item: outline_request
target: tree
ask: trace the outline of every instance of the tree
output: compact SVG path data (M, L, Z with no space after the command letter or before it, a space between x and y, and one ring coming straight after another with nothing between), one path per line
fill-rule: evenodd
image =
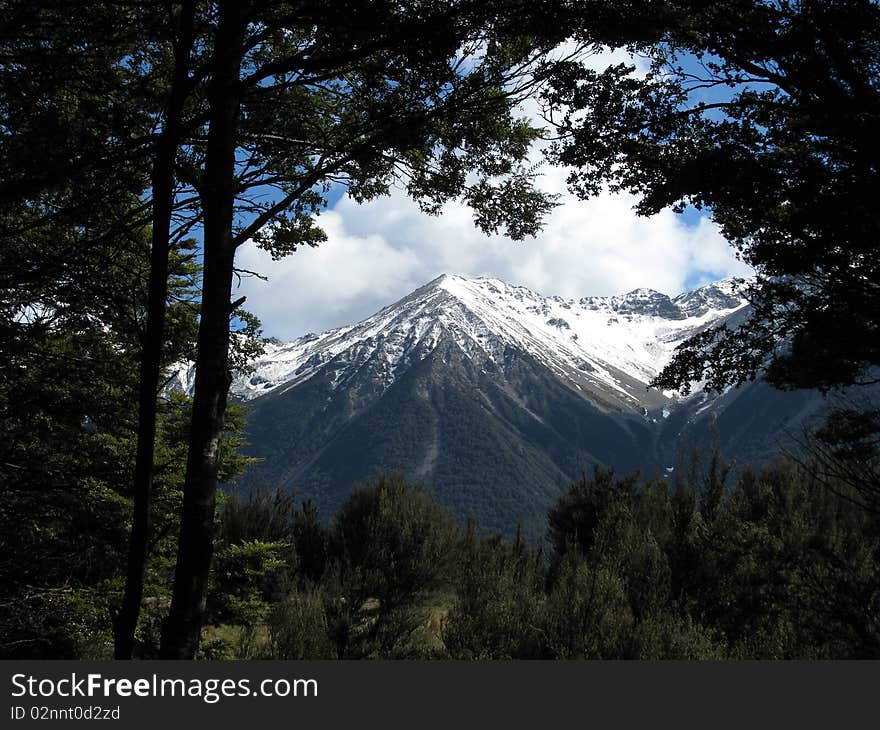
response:
M88 234L80 236L77 250L48 245L44 261L68 262L82 255L82 247L105 245L102 240L125 229L133 237L151 222L150 266L147 272L147 310L140 350L138 447L134 472L134 500L126 586L122 602L114 618L116 657L130 657L143 593L144 574L149 548L158 398L167 349L174 351L165 322L169 289L169 259L182 237L173 238L171 214L175 206L175 165L179 144L183 107L191 84L188 72L193 30L194 3L182 3L180 7L138 3L78 3L75 8L50 0L6 3L1 35L4 63L0 79L3 89L3 198L27 214L5 217L2 235L8 239L38 228L50 230L64 221L76 226L89 225ZM52 144L34 144L34 139L50 139Z
M151 111L150 80L140 72L138 43L149 41L154 9L142 4L79 3L74 7L49 0L5 3L0 35L2 118L2 221L0 225L9 280L4 303L6 345L15 350L19 345L37 350L56 346L80 328L107 326L104 337L92 332L82 338L83 351L73 344L72 362L87 362L96 357L96 344L115 340L119 350L103 349L106 362L95 366L91 378L104 373L108 395L89 403L86 395L94 386L80 380L83 375L72 368L68 382L82 388L85 402L71 409L71 414L103 404L117 408L127 402L130 359L145 345L141 325L140 275L150 275L143 267L145 225L149 223L149 208L140 197L148 183ZM149 503L141 501L136 509L140 551L136 603L139 608L149 539ZM165 350L180 356L180 321L168 328ZM69 443L55 445L64 456L82 440L73 422ZM151 395L153 438L160 364L157 360ZM96 433L110 432L119 439L118 429L125 419L118 416L115 427L96 419ZM165 249L165 280L181 263L167 264L174 247ZM125 633L130 654L137 613ZM31 365L31 374L52 378L45 369ZM66 421L57 413L47 413L48 423ZM163 313L167 305L167 282L159 302ZM127 496L132 493L115 482L112 487ZM13 369L22 362L8 351ZM31 395L38 393L38 383L30 380Z
M115 656L119 660L131 657L143 594L144 580L149 548L151 502L153 491L157 409L156 401L160 388L166 336L166 317L168 293L169 259L172 249L172 216L175 208L176 164L184 124L184 107L191 87L190 70L192 46L194 41L195 2L185 2L169 12L170 38L172 57L165 107L159 117L161 125L154 148L150 178L152 235L146 304L147 308L139 375L137 449L133 481L134 503L124 596L114 620Z
M834 493L857 504L861 508L880 518L880 410L870 407L864 403L848 403L831 410L820 427L812 432L808 430L801 444L803 467Z
M638 212L649 215L669 206L706 208L745 261L755 267L758 279L745 290L753 310L742 328L713 327L685 343L653 385L687 391L691 382L705 379L711 389L755 378L763 370L771 383L783 388L832 387L877 382L876 367L880 363L878 238L880 223L874 202L880 191L880 149L875 132L880 115L880 80L877 61L880 48L880 6L868 0L776 2L733 0L709 5L689 2L633 3L632 22L635 29L654 28L653 36L612 24L608 36L648 56L650 72L638 76L632 67L616 66L598 74L563 61L549 70L553 90L546 98L556 109L560 140L552 152L556 162L576 167L569 180L581 196L593 195L605 184L639 194Z
M0 362L0 520L3 524L0 617L5 640L0 652L8 656L105 656L103 645L117 597L130 518L138 360L143 333L145 281L148 267L148 231L130 239L124 226L115 237L89 242L87 219L81 227L58 223L5 239L0 258L3 292L0 304L3 356ZM159 465L155 478L160 499L153 507L155 526L146 537L152 549L162 541L170 522L177 521L173 506L182 475L176 464L187 441L170 427L186 405L176 401L166 403L160 414ZM191 350L197 315L191 296L196 271L186 251L173 251L170 264L172 304L166 354L173 358ZM74 251L76 255L56 257L60 251Z
M144 196L128 221L134 228L152 220L152 261L141 364L135 514L130 545L127 589L116 620L117 656L129 655L142 592L156 419L156 387L163 347L167 254L171 242L204 222L205 271L187 494L182 533L180 596L173 603L168 635L188 633L186 653L191 652L210 559L209 528L216 485L216 462L227 392L230 316L240 313L229 301L235 248L251 238L280 255L324 239L313 221L330 184L342 182L359 201L381 194L401 180L429 212L438 212L444 200L463 195L477 211L477 222L488 231L505 227L517 238L533 231L549 202L530 189L530 171L520 165L535 131L509 114L514 103L532 81L528 71L542 44L548 48L564 36L564 12L555 4L484 3L446 0L402 8L393 3L351 3L346 13L323 1L296 4L263 0L246 3L82 3L75 14L52 0L11 3L3 29L4 87L9 93L4 109L5 194L27 206L40 225L58 216L57 187L76 192L60 210L72 220L114 194ZM48 149L35 175L27 139L41 133L66 142ZM523 21L542 43L525 43L517 26ZM267 205L259 201L268 186L279 193ZM95 94L95 79L105 82Z
M577 482L571 484L568 491L562 495L548 513L548 540L552 548L554 561L559 562L570 552L578 552L585 556L594 546L597 529L615 502L630 495L637 483L637 474L621 478L615 478L613 470L595 466L593 479L588 480L585 475Z
M541 556L520 540L510 544L498 535L478 539L475 526L471 523L455 554L456 559L452 571L456 598L447 618L442 634L444 646L451 657L457 659L539 659L548 657L545 634L542 630L543 616L546 610L544 593L545 571Z
M150 520L156 457L157 409L168 352L181 353L169 339L169 257L185 237L200 224L201 211L178 181L183 138L197 130L205 112L201 87L211 69L199 64L194 49L211 11L194 3L82 2L74 9L53 0L9 3L0 34L4 63L0 79L4 91L3 198L24 215L6 215L1 235L7 238L66 222L76 225L90 224L89 235L80 238L80 246L99 245L107 230L128 230L131 236L151 224L150 266L147 272L146 318L140 344L137 453L133 476L133 510L125 592L113 619L117 658L131 657L144 587L144 576L150 545ZM61 262L80 255L77 249L55 249L55 260ZM236 312L249 332L255 322L244 312ZM39 136L54 140L51 145L35 146L32 141ZM127 218L115 217L124 207ZM239 338L235 344L254 341Z
M453 517L418 488L411 488L401 475L379 476L375 480L354 489L350 498L335 515L330 534L330 552L334 559L337 605L345 612L346 642L336 641L346 656L365 656L378 650L381 656L390 656L423 619L418 610L420 601L446 577L456 534Z
M0 142L3 154L0 168L0 201L30 201L32 209L31 226L68 214L97 221L97 210L112 211L112 202L142 194L145 184L144 164L149 158L150 139L149 84L137 67L138 45L153 23L145 4L85 2L72 5L51 0L6 0L0 22L0 113L4 122ZM141 206L131 206L125 213L148 221ZM63 191L67 197L56 200L54 196ZM105 215L104 225L113 219Z
M538 133L510 111L535 80L530 72L538 55L564 38L564 27L527 4L514 6L524 16L509 22L510 4L440 0L414 5L351 2L341 14L336 3L220 2L196 22L204 34L204 123L185 142L180 176L194 187L204 219L204 269L191 438L174 595L162 645L166 657L193 657L198 643L212 549L217 452L229 387L230 300L236 248L251 239L280 256L324 239L314 220L332 183L344 183L357 201L385 194L399 181L427 212L438 213L446 200L462 196L476 211L476 223L489 232L504 229L516 239L534 232L551 203L531 188L532 171L523 166L529 143ZM257 193L273 185L279 195L267 205ZM532 20L533 38L525 38L515 26Z

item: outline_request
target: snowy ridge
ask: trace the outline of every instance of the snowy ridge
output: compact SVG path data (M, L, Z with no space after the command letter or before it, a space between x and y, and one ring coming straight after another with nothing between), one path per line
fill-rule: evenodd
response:
M303 337L289 343L268 343L265 354L254 363L255 372L234 378L232 394L249 400L282 387L293 387L324 368L335 386L343 386L353 372L368 366L380 390L389 386L401 370L435 350L441 342L452 343L469 359L490 360L503 368L505 355L511 348L528 353L573 388L614 408L656 407L669 398L645 387L669 360L676 346L697 332L728 317L747 306L734 280L722 281L672 298L650 289L638 289L620 297L586 297L577 301L543 296L524 287L511 285L497 279L444 275L357 324ZM180 370L177 387L189 391L191 372Z

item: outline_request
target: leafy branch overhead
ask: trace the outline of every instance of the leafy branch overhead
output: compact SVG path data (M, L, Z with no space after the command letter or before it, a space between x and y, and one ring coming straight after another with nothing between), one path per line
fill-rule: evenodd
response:
M665 30L647 44L635 32L627 41L650 65L644 74L624 64L597 73L562 61L547 68L550 85L545 102L555 110L559 139L551 151L555 162L576 168L568 181L581 196L595 195L604 185L638 195L637 211L648 216L668 206L681 210L690 205L709 211L724 235L758 274L747 293L755 309L744 330L721 329L702 335L686 345L654 384L682 390L708 370L710 386L718 388L752 378L766 368L767 379L780 387L830 387L875 381L873 370L880 362L878 241L880 222L875 203L880 193L880 151L875 134L880 117L880 78L876 59L880 40L880 10L876 3L851 0L839 2L806 2L636 3L632 24L639 29L660 21Z

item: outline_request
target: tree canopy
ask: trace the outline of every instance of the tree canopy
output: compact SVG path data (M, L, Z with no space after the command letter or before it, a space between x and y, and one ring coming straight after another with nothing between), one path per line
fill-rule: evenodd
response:
M556 162L576 167L569 181L581 196L594 195L604 184L639 195L638 211L648 216L666 207L705 209L758 277L744 289L752 305L752 316L743 328L712 328L687 343L655 381L656 386L687 391L691 382L705 380L713 389L751 379L763 371L770 382L782 388L831 387L877 381L876 366L880 363L878 239L880 224L876 203L880 186L880 153L876 133L880 112L880 6L868 0L773 2L734 0L709 5L687 2L631 3L633 26L659 29L651 40L632 34L624 40L650 64L645 74L623 64L597 73L563 61L550 70L553 90L545 97L555 116L560 137L552 152Z

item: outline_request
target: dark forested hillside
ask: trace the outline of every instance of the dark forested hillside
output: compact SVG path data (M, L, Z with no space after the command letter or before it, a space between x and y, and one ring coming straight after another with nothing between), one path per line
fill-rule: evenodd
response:
M744 319L739 298L724 299L712 286L671 299L654 291L646 302L640 293L611 305L591 299L583 310L496 281L453 279L488 295L478 303L440 293L443 283L432 282L359 324L277 345L256 362L254 376L240 376L233 389L248 399L249 454L260 459L241 483L278 486L314 502L325 515L334 512L348 496L352 485L384 471L399 471L423 482L428 492L461 519L473 518L485 529L511 535L519 523L531 539L542 536L545 513L564 485L597 466L667 478L717 445L738 464L760 464L797 449L805 431L830 406L818 391L780 392L759 381L717 393L701 391L686 398L671 398L602 360L614 355L616 327L662 328L646 342L645 351L662 347L661 337L675 337L714 320L713 302L730 323ZM502 287L513 292L514 305L540 314L536 328L558 308L578 327L575 317L599 319L599 328L576 341L580 370L546 355L532 329L518 341L494 324L509 319ZM662 366L662 349L652 366L655 373ZM620 348L624 364L631 350ZM592 376L612 372L604 381Z
M516 364L503 373L481 371L469 361L431 355L399 379L380 397L363 404L355 393L336 393L320 374L297 387L249 402L247 454L263 460L250 469L241 484L279 486L315 502L324 514L332 513L349 494L352 485L384 471L400 471L422 481L429 493L463 520L473 516L482 527L511 535L519 523L533 539L543 531L543 515L565 484L598 465L613 468L619 473L638 471L646 477L669 475L719 443L724 453L741 465L768 462L784 451L797 452L806 426L818 420L829 404L818 394L810 392L782 393L762 384L750 384L703 405L701 401L673 410L664 418L662 411L649 412L647 416L604 412L556 380L526 354L509 353Z

